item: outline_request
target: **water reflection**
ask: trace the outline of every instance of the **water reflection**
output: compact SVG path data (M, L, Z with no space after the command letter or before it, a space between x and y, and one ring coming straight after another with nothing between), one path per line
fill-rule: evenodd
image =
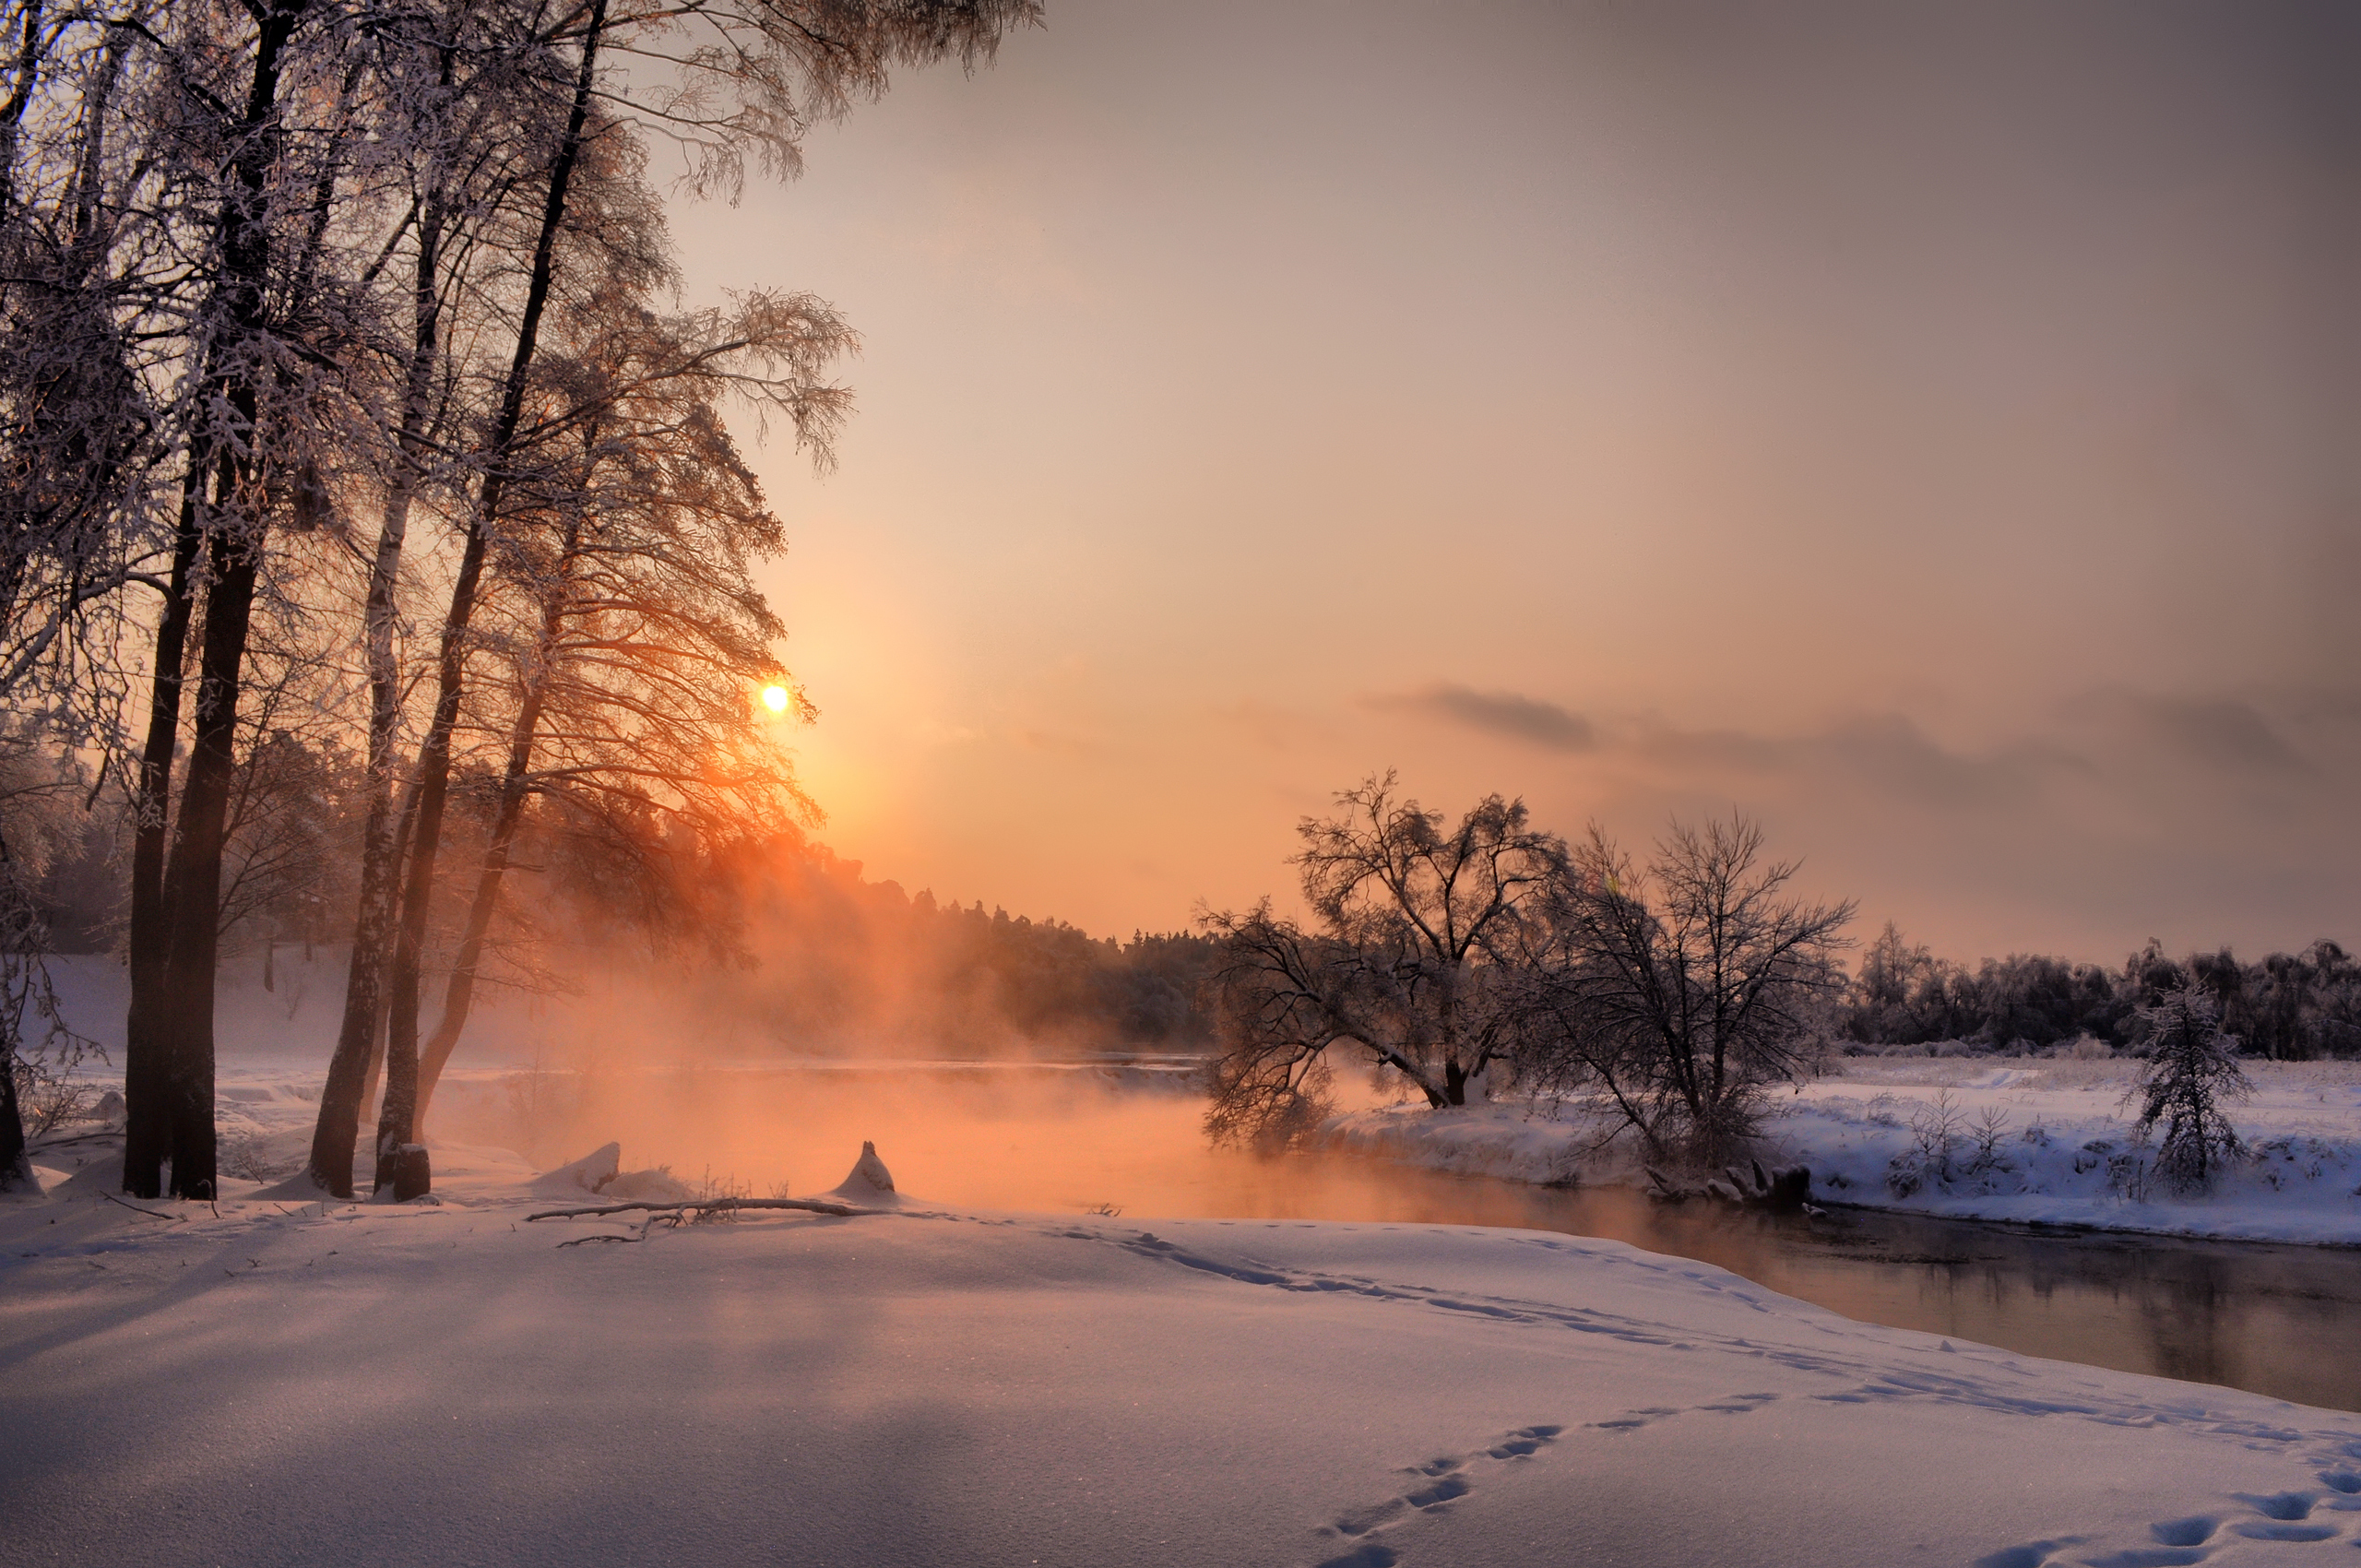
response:
M546 1164L620 1136L628 1164L667 1163L692 1179L707 1172L753 1193L822 1190L840 1179L863 1138L874 1138L905 1191L943 1203L1071 1213L1111 1204L1129 1217L1313 1218L1506 1226L1602 1237L1710 1263L1851 1317L1990 1344L2030 1354L2241 1388L2318 1406L2361 1410L2361 1255L2347 1250L2194 1242L2020 1229L1841 1210L1821 1218L1739 1214L1701 1205L1663 1206L1622 1187L1565 1191L1436 1172L1341 1153L1265 1158L1207 1147L1199 1129L1202 1100L1085 1071L832 1069L611 1075L578 1085L532 1128L513 1125L513 1097L488 1080L444 1132L457 1140L536 1142Z

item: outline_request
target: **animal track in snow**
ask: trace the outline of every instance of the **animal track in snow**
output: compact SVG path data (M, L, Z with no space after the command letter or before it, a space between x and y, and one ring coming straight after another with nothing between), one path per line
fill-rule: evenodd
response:
M1937 1347L1900 1344L1866 1352L1840 1337L1852 1329L1832 1324L1822 1344L1804 1321L1801 1334L1753 1338L1568 1303L1439 1289L1401 1279L1335 1274L1159 1238L1152 1232L1074 1225L1043 1232L1121 1248L1135 1255L1261 1289L1309 1294L1346 1294L1465 1314L1503 1324L1585 1334L1655 1347L1750 1357L1788 1372L1835 1384L1793 1395L1834 1404L1957 1406L2010 1416L2078 1420L2106 1426L2172 1429L2303 1461L2317 1490L2209 1500L2217 1512L2159 1522L2130 1542L2076 1533L2005 1547L1976 1559L1976 1568L2165 1568L2201 1562L2302 1562L2308 1554L2282 1551L2286 1545L2328 1542L2361 1547L2361 1447L2349 1428L2302 1428L2235 1405L2216 1405L2200 1386L2165 1399L2132 1396L2093 1380L2025 1366L2000 1351L1942 1342L1938 1354L1898 1360L1893 1353ZM1418 1518L1448 1511L1464 1490L1428 1494L1415 1486L1339 1517L1320 1533L1351 1546L1319 1559L1320 1568L1392 1568L1419 1538ZM1742 1281L1678 1261L1635 1254L1604 1260L1643 1273L1675 1275L1753 1311L1768 1311ZM1608 1434L1682 1415L1742 1415L1765 1407L1775 1396L1746 1393L1682 1408L1643 1407L1589 1426ZM1508 1449L1413 1467L1430 1479L1467 1469L1474 1457L1499 1463L1530 1455ZM1579 1251L1579 1245L1535 1236L1516 1243L1553 1251ZM2329 1559L2361 1565L2361 1559L2333 1550Z
M1698 1406L1686 1408L1651 1407L1626 1411L1619 1417L1589 1423L1592 1428L1612 1431L1635 1430L1671 1417L1696 1412L1728 1414L1750 1413L1777 1399L1779 1395L1767 1393L1743 1393Z
M2066 1537L2010 1547L1976 1559L1973 1568L2173 1568L2209 1562L2222 1548L2241 1540L2295 1543L2344 1542L2361 1546L2361 1523L2315 1517L2316 1514L2361 1513L2361 1475L2331 1467L2317 1474L2327 1492L2304 1490L2266 1494L2237 1493L2229 1500L2246 1510L2243 1518L2228 1510L2160 1521L2149 1526L2147 1543L2112 1549L2096 1546L2091 1537ZM2295 1565L2319 1560L2308 1553L2266 1559ZM2240 1556L2237 1562L2261 1561Z
M1392 1568L1404 1560L1394 1546L1375 1538L1399 1525L1422 1516L1442 1516L1449 1504L1471 1492L1483 1471L1525 1461L1559 1438L1565 1429L1556 1424L1536 1424L1513 1430L1485 1446L1466 1453L1439 1456L1402 1469L1403 1489L1380 1502L1345 1513L1315 1532L1323 1538L1350 1539L1356 1543L1342 1552L1321 1558L1316 1568Z
M1049 1235L1115 1245L1138 1255L1244 1283L1294 1292L1357 1295L1376 1300L1401 1301L1509 1323L1552 1325L1654 1346L1676 1346L1678 1342L1651 1324L1599 1311L1508 1298L1485 1298L1418 1285L1297 1269L1199 1251L1141 1230L1127 1234L1069 1226L1043 1232Z

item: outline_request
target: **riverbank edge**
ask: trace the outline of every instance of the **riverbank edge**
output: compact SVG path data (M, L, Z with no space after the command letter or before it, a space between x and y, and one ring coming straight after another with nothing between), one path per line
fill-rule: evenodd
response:
M1563 1128L1565 1123L1537 1122L1527 1111L1511 1122L1497 1105L1485 1122L1413 1122L1441 1114L1419 1107L1349 1112L1328 1118L1316 1135L1318 1146L1450 1174L1490 1177L1544 1189L1606 1185L1654 1194L1637 1159L1622 1149L1570 1159L1572 1136L1535 1135L1540 1127ZM2058 1194L1995 1194L2005 1199L2082 1211L2065 1215L1999 1212L1974 1198L1949 1197L1941 1204L1872 1201L1829 1193L1812 1148L1768 1140L1761 1155L1765 1164L1804 1164L1814 1171L1809 1202L1822 1208L1936 1219L2058 1234L2104 1234L2183 1241L2361 1252L2361 1217L2349 1218L2336 1231L2321 1233L2316 1215L2290 1215L2284 1228L2237 1223L2144 1224L2106 1215L2100 1202ZM1518 1135L1503 1140L1497 1132L1512 1128Z

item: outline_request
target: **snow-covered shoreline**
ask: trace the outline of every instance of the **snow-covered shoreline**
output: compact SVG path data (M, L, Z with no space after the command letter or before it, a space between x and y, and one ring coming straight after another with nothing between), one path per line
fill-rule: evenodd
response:
M1765 1123L1765 1162L1809 1166L1815 1200L1940 1217L2230 1240L2361 1246L2361 1063L2248 1063L2257 1092L2232 1111L2250 1151L2208 1194L2177 1198L2143 1178L2142 1163L2153 1150L2136 1137L2124 1099L2132 1063L1982 1059L1847 1059L1841 1071L1774 1096ZM1322 1130L1328 1145L1445 1170L1532 1182L1642 1182L1627 1138L1594 1149L1607 1124L1572 1108L1505 1102L1440 1112L1406 1104L1334 1116ZM1951 1123L1948 1158L1941 1124Z
M2231 1390L2070 1365L1843 1319L1704 1264L1588 1238L1464 1226L1052 1217L904 1203L843 1217L779 1212L667 1229L635 1214L533 1222L532 1173L497 1151L445 1150L438 1199L400 1206L287 1205L240 1189L214 1206L102 1198L102 1161L47 1197L0 1206L0 1564L365 1561L467 1563L1128 1564L1525 1567L1536 1562L1884 1568L1907 1560L1999 1568L2265 1560L2293 1542L2361 1542L2361 1419Z

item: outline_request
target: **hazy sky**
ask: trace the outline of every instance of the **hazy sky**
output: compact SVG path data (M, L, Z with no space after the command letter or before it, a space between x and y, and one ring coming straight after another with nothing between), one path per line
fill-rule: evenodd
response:
M758 457L795 546L773 578L822 721L798 742L828 841L882 879L1122 934L1288 889L1295 821L1373 769L1454 814L1485 791L1524 795L1544 825L1648 841L1673 812L1756 814L1812 884L1956 956L2035 948L2112 960L2148 936L2258 951L2330 934L2361 944L2361 8L2341 4L1115 5L1051 0L1050 19L973 77L929 72L810 140L803 180L675 213L696 297L722 286L811 289L844 309L867 340L838 473L817 481L780 440Z

